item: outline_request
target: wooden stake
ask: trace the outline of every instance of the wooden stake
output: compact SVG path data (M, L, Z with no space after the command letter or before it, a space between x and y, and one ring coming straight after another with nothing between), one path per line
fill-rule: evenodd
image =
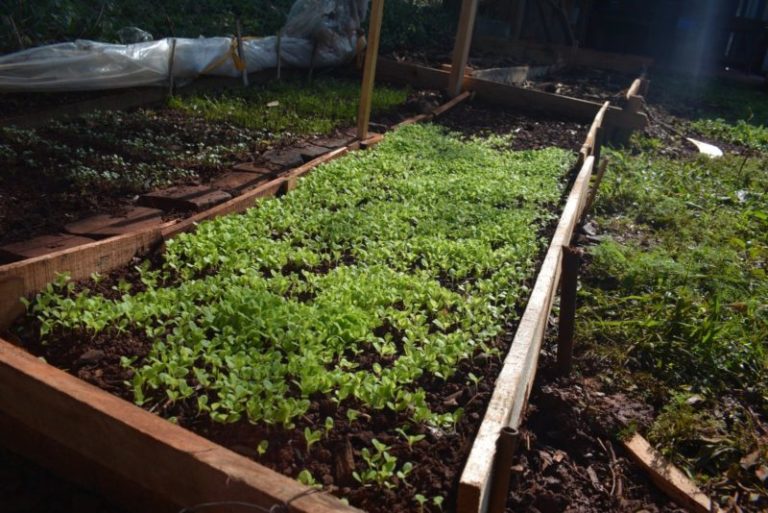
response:
M177 44L177 39L173 38L171 41L171 45L169 61L169 70L168 74L169 88L169 96L173 97L174 91L174 70L175 56Z
M249 84L248 79L247 62L245 56L243 44L241 20L238 17L236 21L237 41L237 46L238 56L243 66L242 77L243 85L247 87Z
M577 287L578 279L578 273L581 251L567 246L562 249L562 275L560 301L557 361L557 366L560 372L566 375L570 373L572 367L573 351L573 340L575 321Z
M370 119L371 104L375 77L383 12L384 0L373 0L371 9L367 50L362 83L358 116L357 135L360 140L366 139L368 135L368 127Z
M476 14L478 2L478 0L463 0L461 9L458 29L454 48L448 88L448 93L452 96L457 96L461 93L466 65L469 55Z
M512 463L520 441L520 433L516 428L506 427L501 430L497 444L497 450L493 481L491 485L488 513L504 513L508 497Z
M640 435L636 433L628 440L623 442L624 447L628 452L631 458L644 469L659 488L679 505L693 513L719 513L723 511L712 501L679 469L670 463Z
M277 33L277 44L276 48L277 54L277 80L281 80L281 64L282 66L281 57L281 46L282 34L282 30Z

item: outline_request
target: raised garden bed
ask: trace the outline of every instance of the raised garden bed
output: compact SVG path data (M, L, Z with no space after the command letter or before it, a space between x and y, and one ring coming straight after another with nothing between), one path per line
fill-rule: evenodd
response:
M346 132L355 120L354 104L348 100L358 94L355 81L320 79L309 89L299 82L176 97L163 107L122 112L99 112L71 121L56 121L37 129L0 128L0 159L6 171L0 179L0 194L3 200L0 209L0 247L44 235L64 235L67 240L42 241L33 248L15 245L0 251L0 258L7 262L83 242L71 236L97 238L125 233L129 224L133 229L183 216L230 198L269 179L271 173L295 166L349 142L354 137ZM373 101L374 118L381 131L421 108L423 93L380 87ZM140 196L172 185L192 186L193 189L173 190L167 200ZM231 172L233 164L251 162L252 166ZM76 222L93 215L104 215L83 225ZM157 209L136 211L135 206Z
M346 413L350 410L348 405L346 410L344 408L339 408L339 411L334 411L332 415L329 415L333 419L333 429L331 430L332 435L324 435L321 426L325 425L322 409L329 405L323 405L321 401L310 401L311 412L309 415L309 419L312 422L308 422L307 419L301 418L295 422L300 428L303 424L307 424L305 427L309 428L309 438L312 439L315 436L320 436L321 441L314 444L310 452L315 451L316 453L315 458L319 461L310 460L307 465L315 479L328 481L326 476L330 476L332 481L335 479L335 470L329 470L329 465L335 464L332 461L323 461L323 456L326 450L330 451L336 438L336 433L344 433L344 425L351 424L347 429L355 429L355 425L363 427L359 428L360 431L354 431L360 433L357 438L352 438L354 444L359 445L355 449L360 449L375 435L373 432L367 435L364 433L370 429L365 429L375 422L381 426L392 428L402 424L404 420L413 415L402 413L393 413L386 414L387 408L378 413L375 409L369 409L366 411L365 407L360 407L362 414L352 423L350 423ZM466 368L459 368L458 372L448 382L452 384L444 388L439 394L436 390L432 390L430 387L435 388L441 380L436 381L434 376L429 379L422 380L421 384L428 393L425 398L431 411L433 409L435 414L442 414L446 416L432 418L433 422L437 422L437 425L447 421L450 424L450 420L456 420L446 415L454 408L443 403L448 399L448 405L452 404L451 401L455 401L458 406L462 401L470 401L472 398L468 392L466 385L470 371L475 370L477 374L473 373L477 378L484 378L483 384L475 384L476 394L480 394L481 390L487 395L490 391L490 378L494 373L494 366L490 364L492 362L489 360L487 365L481 365L482 369L473 368L471 365ZM313 263L310 260L308 268L306 263L295 262L286 268L286 263L278 265L280 277L286 272L288 276L282 277L277 280L281 281L286 278L290 281L297 281L297 285L304 281L304 278L299 278L307 274L301 272L301 267L304 267L303 271L308 271L311 276L316 276L319 281L316 284L324 283L323 280L331 280L326 283L332 287L326 291L330 294L333 289L332 282L335 279L334 276L338 276L342 281L339 284L348 283L349 279L360 279L360 276L355 273L349 274L349 269L354 269L357 264L355 261L347 261L348 258L361 259L360 265L373 267L375 262L372 260L369 263L366 259L369 258L365 253L351 255L339 248L335 249L338 253L335 258L330 258ZM271 463L277 466L281 464L289 464L290 466L286 473L297 475L302 469L303 458L302 451L301 451L302 441L306 447L307 433L294 433L290 434L290 431L284 431L276 428L255 427L247 423L241 422L235 424L234 430L238 435L245 437L247 447L243 452L251 452L252 457L254 450L258 458L259 442L270 436L274 436L279 439L282 437L286 442L291 439L293 442L292 445L300 449L298 455L293 454L288 458L275 453L274 446L270 449L268 446L263 456L269 463L270 453L272 458L276 457L280 463L273 462ZM470 181L463 184L469 187L469 184L474 184L475 189L470 188L469 190L478 190L478 192L482 190L484 194L491 194L490 198L485 198L487 202L494 199L503 199L503 198L496 198L497 193L505 197L504 195L511 195L508 199L517 198L514 202L526 201L521 199L513 189L507 188L505 193L503 187L500 193L498 188L487 189L488 184L483 184L476 176L475 166L475 160L479 158L484 162L492 155L497 155L496 150L487 147L488 143L462 144L454 140L447 140L440 143L439 149L450 150L450 156L456 155L456 162L453 164L458 165L467 162L459 166L459 170L467 173L471 171L471 180L469 175L464 179ZM486 279L490 285L494 282L494 279L482 276L484 272L482 269L474 269L474 263L467 270L454 269L454 272L460 273L452 276L450 270L440 263L440 258L430 263L431 257L427 259L427 263L421 264L418 259L414 261L418 268L423 265L427 266L416 274L417 276L421 274L425 275L421 277L430 277L430 272L435 273L435 277L440 277L441 273L448 273L442 277L442 280L446 281L440 285L434 284L439 288L434 290L438 291L446 288L446 292L449 296L444 296L450 302L450 294L461 293L459 288L455 292L451 288L456 288L463 279L471 278L471 273L480 273L477 277L481 278L480 282L485 282ZM192 413L197 408L192 404L184 404L184 400L173 405L172 408L168 405L166 409L171 408L166 414L178 413L178 419L191 427L202 430L215 439L224 441L232 435L232 430L225 432L215 424L196 420L196 415ZM478 404L472 407L481 409L474 411L470 410L465 417L455 424L455 433L449 428L445 439L434 443L441 447L450 447L455 452L454 447L456 439L450 438L461 435L460 438L465 440L463 448L459 447L459 451L464 450L466 455L467 443L471 439L471 429L468 425L474 423L476 425L479 419L479 413L482 413L482 406L479 403L482 403L481 397L473 402L477 402ZM398 458L400 464L397 467L399 470L403 470L402 466L405 461L408 461L414 453L414 459L422 453L434 452L434 447L429 450L419 450L417 441L413 440L414 445L412 453L407 441L404 438L398 438L398 433L382 433L381 440L392 448L387 450L388 453ZM428 498L437 497L446 486L446 475L441 475L443 472L436 467L437 477L431 475L428 471L425 476L418 473L423 471L413 470L413 476L408 478L409 480L422 486L425 494L421 494ZM362 158L364 163L379 162L379 165L384 165L384 161L378 161L382 152L384 155L405 155L409 145L417 143L413 140L419 138L413 135L418 135L418 131L407 135L411 135L410 139L397 137L397 135L392 136L392 140L381 150L381 153L375 153ZM430 318L422 319L419 321L421 314L418 314L418 309L414 310L416 326L424 326L417 330L426 329L428 335L431 330L433 335L448 336L456 332L450 330L457 328L455 325L452 329L449 324L440 329L438 324L434 324L431 328L428 321L426 324L423 323L424 320L432 321ZM306 196L306 192L303 193L306 197L302 196L302 191L307 189L300 188L296 193L289 195L285 201L271 202L269 204L280 205L284 203L289 205L295 205L293 208L308 208L298 204L299 199L303 199L311 204L313 201L323 201L322 198L313 200L314 196ZM406 492L400 500L403 501L403 507L418 508L418 503L415 498L418 490L413 483L411 486L399 484ZM116 387L124 393L126 392L121 383L125 376L120 376L119 374L110 378L105 378L104 372L97 376L98 372L94 366L90 369L93 373L91 377L96 376L96 382L101 378L102 382L101 385L104 386L104 381L113 381L110 386ZM183 247L200 237L205 239L208 229L198 231L197 234L187 237L185 236L179 239L179 246L174 243L170 249L172 255L175 250L174 247ZM340 205L325 205L325 210L333 217L340 216L348 211L350 214L358 212L360 208L354 208L350 210L343 209L344 203ZM362 491L356 494L353 488L348 492L350 497L374 511L376 506L371 507L368 502L370 499L366 499L366 494L371 492L363 488ZM244 224L233 220L238 218L226 218L206 226L212 227L219 226L233 229ZM421 427L418 423L415 424L414 431L409 434L418 438L420 434L432 437L437 436L434 432L428 430L423 423L425 419L421 419ZM507 315L515 310L515 306L520 306L516 298L509 297L503 299L501 304L507 305L502 308L507 310ZM403 335L397 331L401 328L393 327L394 331L388 334L386 329L379 337L384 339L384 344L387 345L387 342L393 343L396 334L399 337ZM544 189L548 189L549 202L555 201L559 194L557 191L558 187L555 184L558 182L555 176L551 176L550 179L556 180L551 184L552 187L546 187ZM377 195L387 192L384 189L375 188L372 190L370 188L365 189L366 192L362 195L367 197L372 196L373 197L368 199L370 201L377 198L380 200ZM357 218L353 221L350 219L349 229L353 231L348 232L347 236L354 235L355 233L363 234L367 232L361 231L362 226L357 226L355 223L362 221ZM70 358L69 363L64 363L65 366L72 366L73 369L81 364L75 363L79 361L82 363L81 357L84 355L79 353L73 361L74 352L68 356L61 355L63 358ZM442 316L445 309L439 307L441 303L438 303L438 307L428 306L427 310L438 308L434 313L437 316L434 321L440 321L440 324L444 324L444 321L453 322L448 318L444 320L439 318ZM345 163L343 162L331 166L330 168L322 171L324 173L331 173L332 170L338 170L338 173L343 173L345 171ZM463 458L456 456L451 460L455 462L453 472L454 478L460 469ZM293 300L298 302L297 306L309 299L301 294L304 294L299 290L296 290L296 294ZM418 162L422 164L427 156L432 155L434 159L435 149L428 146L420 149L429 152L421 158ZM493 140L493 144L496 146L508 146L510 141L498 137ZM528 168L531 162L535 162L536 154L526 154L525 160L528 160L527 165L523 165L522 168ZM257 209L243 219L248 219L251 215L267 215L262 212L267 211L270 209ZM451 313L451 308L445 314L450 317L457 315L456 322L459 322L459 319L465 317L463 315L458 315L459 311ZM322 174L310 179L308 183L313 184L318 182L322 184ZM360 462L360 453L358 453L358 473L366 471L365 465ZM535 216L547 216L546 209L536 209L536 212L532 212ZM521 157L511 158L510 156L504 157L504 164L511 164ZM495 178L494 180L504 180L513 178L505 172ZM385 252L378 256L374 253L370 258L385 258L379 264L388 262ZM388 270L397 272L407 270L413 264L396 264L405 266L403 269L397 268ZM412 192L412 180L404 181L402 185L404 188L407 184L408 190ZM86 355L86 360L95 356L98 361L101 358L98 352ZM459 226L467 224L458 219L452 219L451 223L459 223ZM331 233L328 228L321 225L317 226L327 234ZM362 362L372 369L373 363L381 363L375 361ZM500 240L503 241L509 234L495 234L494 237L503 237ZM194 272L188 277L196 279L203 277ZM79 349L85 349L85 353L87 350L97 350L95 347L89 347L86 349L78 344ZM411 226L413 230L413 225L410 222L404 225L404 229L408 230L407 226ZM259 269L257 274L263 279L263 270ZM534 254L536 253L535 248L537 245L535 244L528 249L533 251ZM365 180L362 181L367 184L371 177L365 175ZM71 340L77 339L83 341L91 337L86 338L74 337ZM340 267L333 269L328 264L332 263ZM327 184L321 188L323 191L329 191ZM461 392L455 397L445 397L454 394L455 392ZM109 287L105 287L104 282L98 286L109 290ZM120 287L119 280L114 281L115 286ZM414 128L413 130L424 131L426 128ZM400 262L402 259L395 259L389 263ZM363 414L371 415L371 419L366 419ZM55 360L54 353L49 353L49 357L53 357L52 360ZM414 169L413 164L408 166L405 169ZM444 229L451 225L434 227ZM528 257L528 263L525 266L532 265L530 258ZM323 290L315 290L315 295L319 292L324 294ZM123 368L119 364L114 367L119 370ZM372 454L377 453L375 448L370 449ZM346 196L340 196L339 199L346 201ZM354 198L354 194L350 194L349 202ZM473 252L471 260L474 262L476 259ZM298 267L296 269L291 268L291 265L296 265L298 263ZM498 208L498 205L488 206L493 209ZM386 273L380 277L386 281ZM399 310L396 308L393 311L393 316ZM178 412L171 411L174 408L179 408ZM493 166L491 165L488 172L492 172ZM416 148L411 148L412 150L419 150L418 144ZM112 358L120 356L115 354L111 355ZM183 275L179 274L174 279L177 279ZM467 155L461 155L466 151L469 152ZM530 179L540 175L539 172ZM297 240L304 239L305 237L298 237ZM358 241L359 237L350 239ZM347 437L342 437L337 440L340 441ZM140 336L135 340L138 341L142 338ZM493 161L488 161L488 164L493 164ZM450 184L444 185L444 187L450 187ZM385 230L384 234L392 232ZM394 337L388 340L388 335ZM161 403L166 402L166 399L161 400ZM495 342L503 343L500 339ZM382 185L387 185L386 182L382 182ZM482 201L482 198L477 198L478 201ZM288 219L281 221L284 224ZM532 230L535 236L536 229ZM443 369L444 372L448 372L448 369ZM295 388L292 384L289 389ZM349 159L354 161L355 159L351 157ZM543 179L543 176L535 179ZM551 152L552 150L547 150L545 152ZM428 256L429 252L423 254ZM304 475L305 480L309 478ZM417 223L415 224L416 227L420 225ZM468 281L469 284L473 282L470 280ZM284 463L293 460L291 463ZM391 231L394 227L389 227ZM201 269L206 274L205 269ZM519 271L515 271L516 276ZM504 287L509 285L504 283ZM315 431L320 431L319 435ZM397 478L392 481L397 482ZM435 141L426 141L434 143ZM494 220L493 226L497 220ZM462 275L461 273L470 273ZM108 293L114 294L114 291ZM399 345L395 343L396 348ZM471 362L476 365L477 362ZM455 187L458 183L453 184ZM308 255L306 253L303 258ZM221 272L215 276L219 276ZM323 440L327 436L327 440ZM448 483L451 479L447 479ZM460 259L455 259L460 262ZM312 291L307 290L307 293ZM454 335L455 338L459 335ZM427 135L434 135L434 134L427 134ZM295 237L288 237L291 239ZM391 361L385 363L392 363ZM275 265L280 263L276 262ZM514 138L511 138L512 142ZM520 163L516 164L520 166ZM408 208L411 208L410 204ZM330 207L333 206L333 210ZM346 272L346 278L344 276ZM275 276L273 278L279 278ZM312 278L312 281L316 280ZM124 369L120 371L124 372Z

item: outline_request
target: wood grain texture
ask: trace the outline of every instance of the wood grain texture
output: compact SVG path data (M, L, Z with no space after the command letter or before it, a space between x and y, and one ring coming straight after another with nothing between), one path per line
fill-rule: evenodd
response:
M653 65L654 60L649 57L627 54L607 52L570 46L506 40L501 38L484 36L476 38L475 44L479 48L503 53L521 59L528 59L560 62L568 66L576 66L591 67L629 73L639 73L645 71Z
M679 469L670 463L657 451L652 447L644 437L636 433L630 439L622 442L624 447L628 452L631 458L648 473L651 479L662 491L679 505L693 513L704 513L721 512L720 508L708 497Z
M140 231L87 244L10 264L0 267L0 328L5 328L19 315L25 310L19 299L37 293L56 278L57 274L67 272L75 280L87 278L94 272L105 273L127 264L136 256L144 255L162 243L162 235L159 226Z
M457 509L458 513L484 513L487 507L498 438L503 427L518 428L536 371L538 358L552 304L560 277L563 246L569 245L575 227L586 201L595 158L590 156L585 161L573 185L525 310L519 322L518 328L495 385L494 391L477 435L460 480Z
M470 76L464 76L464 89L475 93L477 98L494 104L518 109L529 112L542 112L581 121L592 121L601 108L602 104L590 101L478 79ZM378 72L379 78L398 83L408 84L418 87L441 89L445 88L449 75L447 71L406 63L400 63L386 59L379 59ZM615 107L609 107L605 113L605 121L618 127L633 130L645 127L649 121L644 114L627 112Z
M465 70L470 51L478 4L478 0L463 0L459 17L459 21L453 51L451 68L449 73L448 92L452 97L458 96L462 91Z
M357 137L362 140L368 138L368 127L370 119L372 97L377 65L378 53L384 4L384 0L372 0L370 16L368 37L365 61L358 114L357 133Z
M127 486L135 485L154 491L162 504L171 504L177 508L211 501L236 500L254 503L266 508L290 502L290 511L298 513L350 513L358 511L323 493L309 493L310 489L289 478L279 474L55 368L0 339L0 411L20 425L52 441L65 450L73 450L85 458L109 469L115 479L124 481Z

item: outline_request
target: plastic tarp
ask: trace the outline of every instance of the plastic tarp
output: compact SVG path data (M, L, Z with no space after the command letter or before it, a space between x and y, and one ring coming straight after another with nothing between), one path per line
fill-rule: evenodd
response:
M9 92L17 91L42 92L98 90L143 86L162 86L168 84L171 68L175 81L182 82L203 75L237 77L241 72L238 65L243 62L249 73L277 67L278 36L261 38L243 38L243 60L238 59L236 39L225 37L201 38L177 38L174 52L172 38L124 45L81 40L34 48L0 57L0 91ZM368 0L297 0L290 12L280 37L280 58L283 66L300 68L333 66L346 62L354 56L361 23L366 14Z

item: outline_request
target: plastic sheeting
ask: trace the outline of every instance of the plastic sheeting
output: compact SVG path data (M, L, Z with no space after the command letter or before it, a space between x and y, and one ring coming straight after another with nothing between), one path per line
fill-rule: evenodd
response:
M110 44L83 40L38 47L0 57L0 92L31 91L44 92L98 90L145 86L167 85L171 68L172 42L171 38L126 45ZM312 64L318 67L338 65L348 61L354 56L361 23L365 16L369 0L297 0L290 11L285 27L281 30L280 57L283 65L288 67L307 68ZM202 75L237 77L241 73L236 55L236 42L232 38L216 37L192 39L177 38L172 67L175 82L190 80ZM262 38L245 38L243 42L244 60L249 73L277 67L277 36Z

